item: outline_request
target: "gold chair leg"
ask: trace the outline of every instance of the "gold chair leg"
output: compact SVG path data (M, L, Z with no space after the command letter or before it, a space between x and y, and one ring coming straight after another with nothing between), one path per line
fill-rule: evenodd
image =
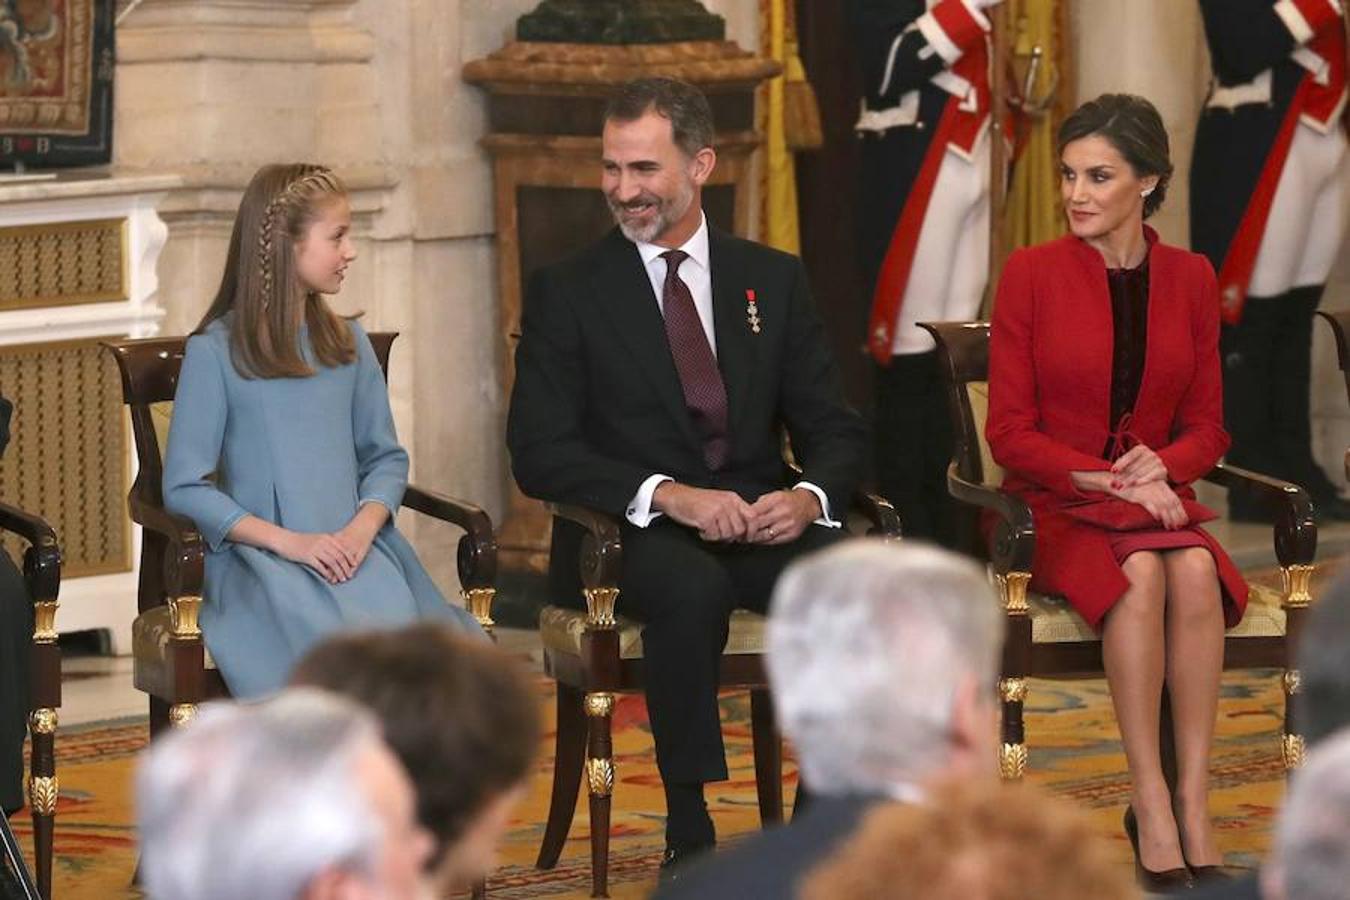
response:
M1305 751L1303 736L1295 731L1294 712L1295 696L1301 691L1301 676L1299 670L1291 668L1285 671L1282 681L1285 698L1285 712L1282 739L1282 761L1287 773L1302 767L1304 761Z
M1024 701L1027 688L1025 678L1002 678L999 683L999 691L1002 704L1003 724L1003 741L1000 747L999 769L1001 778L1010 781L1020 781L1025 771L1028 752L1025 740L1024 721Z
M1032 634L1027 593L1031 576L1029 572L1011 571L994 577L1007 621L1002 677L998 684L1002 713L1002 721L999 766L1000 778L1014 782L1024 777L1028 756L1024 723L1024 702L1027 691L1026 673L1029 669L1032 645Z
M612 716L615 705L615 694L607 692L596 692L585 695L584 705L588 721L588 739L586 768L591 824L592 876L592 897L607 897L607 879L611 800L615 776L612 747Z

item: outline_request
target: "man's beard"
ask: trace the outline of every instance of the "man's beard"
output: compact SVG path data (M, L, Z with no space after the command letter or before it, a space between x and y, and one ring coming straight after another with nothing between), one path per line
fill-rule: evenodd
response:
M692 182L683 182L673 197L666 198L644 191L634 200L626 204L615 201L611 195L606 195L607 202L614 218L624 236L635 243L653 243L688 212L694 197L694 188ZM645 224L628 224L622 216L622 211L627 207L644 205L651 204L655 212Z

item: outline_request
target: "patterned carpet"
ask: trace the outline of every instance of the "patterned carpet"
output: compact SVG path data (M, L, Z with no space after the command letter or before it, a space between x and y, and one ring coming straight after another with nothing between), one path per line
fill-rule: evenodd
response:
M60 730L57 743L61 792L57 823L56 896L61 900L109 900L140 895L128 887L135 863L130 782L136 753L146 742L145 720L130 719ZM1031 778L1076 801L1090 811L1103 833L1115 841L1122 867L1129 864L1129 850L1118 824L1128 788L1110 703L1103 680L1065 682L1032 681L1027 703ZM1218 823L1220 843L1230 865L1249 866L1261 856L1283 787L1278 742L1282 698L1275 672L1251 671L1226 675L1221 700L1212 807ZM644 706L639 698L622 698L615 713L617 775L612 840L611 895L617 898L645 897L651 890L662 843L662 805ZM551 742L541 756L529 801L520 810L505 847L503 868L489 883L490 896L498 898L581 898L589 895L588 836L584 798L559 867L541 872L533 867L545 818L551 770ZM709 798L722 840L729 841L758 828L751 753L748 696L727 694L722 703L732 781L711 787ZM14 822L26 846L30 835L29 821L24 816ZM543 705L552 719L551 693Z

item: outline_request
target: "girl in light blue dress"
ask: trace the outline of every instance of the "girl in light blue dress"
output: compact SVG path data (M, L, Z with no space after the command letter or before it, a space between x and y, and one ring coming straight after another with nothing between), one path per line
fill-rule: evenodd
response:
M335 316L321 295L337 293L356 254L350 238L351 212L344 186L329 169L311 165L264 166L247 187L234 224L225 271L215 300L188 343L177 388L165 462L163 489L166 508L193 519L208 545L201 624L206 644L232 694L252 698L282 687L294 662L319 640L338 631L399 626L418 619L445 619L479 635L482 629L467 612L446 602L393 522L407 484L408 455L398 442L382 373L367 336L355 320Z

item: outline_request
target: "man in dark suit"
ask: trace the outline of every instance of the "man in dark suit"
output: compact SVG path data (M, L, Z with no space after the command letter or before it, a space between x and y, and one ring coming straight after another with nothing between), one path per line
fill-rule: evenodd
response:
M23 806L22 748L26 732L26 718L29 702L29 649L33 626L32 605L22 578L15 565L4 551L0 551L0 814L9 815ZM8 400L0 396L0 455L9 441L9 423L12 406Z
M1297 664L1300 677L1300 691L1294 697L1296 718L1307 746L1313 753L1326 740L1343 729L1350 728L1350 656L1345 651L1350 645L1350 573L1345 573L1330 585L1313 607L1300 637ZM1239 879L1214 884L1192 896L1209 900L1257 900L1263 896L1274 900L1274 891L1263 892L1260 873L1253 872Z
M716 166L711 111L699 90L673 79L651 78L626 84L607 107L603 135L603 190L619 226L598 244L534 277L526 295L507 436L515 477L525 493L543 500L580 504L623 518L623 558L618 611L642 622L648 709L668 806L666 868L713 844L714 830L703 800L703 783L727 778L716 699L718 668L733 606L764 610L777 575L793 557L836 540L866 451L864 425L843 400L840 383L799 259L709 228L701 208L701 189ZM555 597L579 602L579 528L554 521L550 578ZM784 429L803 475L790 477L782 455Z
M796 898L801 879L853 833L869 808L884 801L921 802L927 783L936 778L991 777L997 770L996 699L993 693L1005 623L983 570L966 559L932 546L858 539L817 554L790 567L774 592L768 628L768 671L779 723L796 749L801 772L812 788L812 803L788 825L753 836L729 852L708 858L658 895L667 900L766 898Z

